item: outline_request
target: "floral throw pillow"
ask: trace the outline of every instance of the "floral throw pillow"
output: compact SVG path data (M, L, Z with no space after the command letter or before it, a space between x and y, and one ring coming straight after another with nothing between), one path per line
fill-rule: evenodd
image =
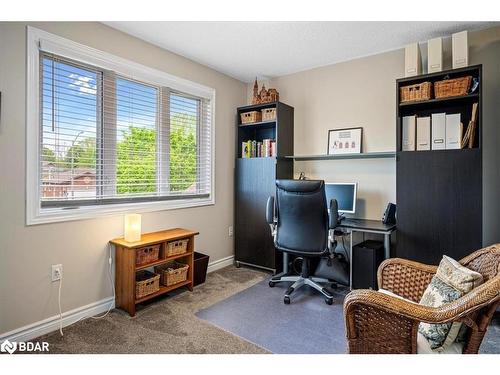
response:
M439 265L437 272L421 298L420 304L433 307L438 307L456 300L482 283L483 279L482 275L466 268L456 261L451 258L444 256ZM428 341L432 349L438 351L443 350L454 342L458 335L462 324L458 322L448 323L436 324L420 323L419 327L419 331Z

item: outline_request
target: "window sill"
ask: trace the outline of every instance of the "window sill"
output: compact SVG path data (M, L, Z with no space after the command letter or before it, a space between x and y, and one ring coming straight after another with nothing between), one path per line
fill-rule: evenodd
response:
M90 219L95 219L100 217L113 216L132 212L137 213L142 213L189 208L202 207L216 204L214 198L210 198L194 199L173 201L126 203L116 204L104 206L83 206L78 208L66 209L61 208L45 209L40 209L39 212L31 214L28 211L27 220L27 226L42 224L72 221Z

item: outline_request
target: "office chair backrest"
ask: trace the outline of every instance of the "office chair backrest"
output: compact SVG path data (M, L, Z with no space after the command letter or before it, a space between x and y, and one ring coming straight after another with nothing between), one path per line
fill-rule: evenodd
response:
M276 203L277 231L275 245L278 250L285 251L292 253L308 255L318 255L324 253L328 248L328 213L326 203L326 199L324 181L320 180L276 180Z

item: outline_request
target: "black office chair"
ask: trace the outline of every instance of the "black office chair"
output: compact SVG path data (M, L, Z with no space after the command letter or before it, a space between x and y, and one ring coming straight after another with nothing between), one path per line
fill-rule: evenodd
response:
M310 259L323 257L331 253L335 247L333 230L338 224L338 216L337 201L332 199L329 206L332 214L328 215L325 192L324 181L306 180L276 180L276 206L273 197L268 198L267 205L266 220L270 224L276 250L284 252L284 272L271 278L269 284L272 288L277 282L293 282L286 292L284 299L284 304L290 304L290 294L304 285L308 285L322 293L325 298L325 302L330 305L333 303L333 296L321 283L329 283L327 279L310 276ZM303 258L300 277L288 274L288 254L296 255Z

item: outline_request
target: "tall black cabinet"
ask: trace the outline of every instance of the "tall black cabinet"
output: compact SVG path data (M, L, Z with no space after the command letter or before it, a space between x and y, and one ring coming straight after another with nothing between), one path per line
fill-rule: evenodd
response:
M294 108L280 102L263 104L239 107L237 111L236 161L235 166L235 260L236 266L245 265L254 266L276 272L281 271L282 267L281 255L275 251L269 227L265 219L265 211L267 198L275 194L275 179L293 179L293 160L283 158L293 154L294 136ZM242 142L250 140L261 141L265 139L274 139L276 143L276 157L262 157L242 158ZM250 124L241 124L241 113L253 111L260 111L267 108L276 108L276 119Z
M481 106L482 66L478 65L469 67L397 80L397 189L397 239L396 256L430 264L437 264L444 254L458 260L482 246L482 129ZM402 124L404 116L430 116L434 113L460 113L464 134L471 117L473 103L478 103L478 113L475 140L472 148L445 150L413 151L402 151ZM400 87L423 82L434 82L449 78L455 78L469 75L479 80L479 87L472 93L463 96L435 99L418 102L400 102Z

